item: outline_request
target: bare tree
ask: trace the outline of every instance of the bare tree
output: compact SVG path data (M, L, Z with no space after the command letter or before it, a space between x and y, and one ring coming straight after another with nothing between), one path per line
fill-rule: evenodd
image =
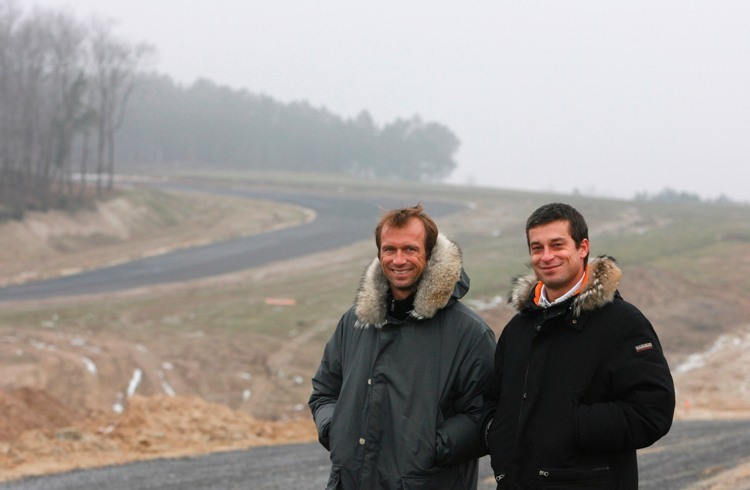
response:
M63 204L72 197L83 198L86 174L89 162L89 143L92 139L96 144L97 190L101 195L103 174L108 174L108 189L112 189L114 172L114 134L123 122L125 108L135 80L135 71L150 49L145 46L132 46L113 37L110 23L96 22L90 30L66 12L35 9L29 15L22 12L15 0L0 0L0 217L18 216L27 208L45 209ZM77 164L82 177L80 183L73 182ZM74 151L80 148L80 161L74 161Z
M46 164L45 132L44 121L49 102L45 91L47 52L48 45L41 21L36 18L28 18L20 22L11 43L12 55L10 92L12 111L15 115L9 141L12 151L11 169L12 192L22 192L20 199L28 198L31 206L43 208L48 199L48 190L44 184L48 176Z
M137 69L146 56L152 52L152 48L144 44L133 46L114 38L111 29L111 23L96 21L93 27L93 34L91 40L92 70L92 82L98 98L97 109L97 151L96 155L97 193L101 194L103 174L107 174L107 189L113 189L114 166L115 132L120 128L124 119L126 106L135 84Z
M71 156L74 140L86 118L88 111L84 99L87 82L82 66L84 54L86 30L70 16L60 13L52 13L49 17L48 27L51 43L50 89L53 100L51 124L51 148L53 180L61 183L56 192L61 193L73 194L72 176L73 172Z
M10 1L0 0L0 197L0 209L3 215L16 215L19 209L1 210L3 206L14 207L17 197L15 177L17 169L15 153L17 149L13 142L18 128L17 119L17 105L15 100L16 86L14 74L16 69L15 42L15 33L20 20L21 14L15 3Z
M79 24L69 16L61 13L35 11L31 16L23 17L13 3L4 1L0 6L0 68L0 102L2 109L0 119L0 146L2 203L20 209L30 206L45 209L64 191L64 187L56 184L58 179L70 165L69 155L74 135L70 122L82 92L82 72L78 69L84 35Z

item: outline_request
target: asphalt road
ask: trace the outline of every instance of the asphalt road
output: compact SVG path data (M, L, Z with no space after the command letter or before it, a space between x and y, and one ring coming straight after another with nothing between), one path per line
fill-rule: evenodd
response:
M164 459L42 477L37 477L0 484L0 490L154 490L268 490L275 489L322 490L325 486L330 468L327 452L316 443L255 448L250 450L217 453L201 457L174 459ZM667 436L650 449L639 453L640 490L679 490L695 484L702 478L733 467L750 456L750 421L677 421ZM480 459L480 490L494 490L488 457Z
M266 233L186 249L68 276L0 288L0 301L16 301L44 299L55 297L105 293L158 284L183 282L242 270L348 245L357 241L370 238L382 210L416 204L415 196L406 196L402 199L389 198L329 196L317 194L289 193L174 184L158 186L165 189L231 195L256 199L264 199L291 203L315 210L317 218L310 223ZM462 205L434 199L421 200L428 213L435 218L466 208Z

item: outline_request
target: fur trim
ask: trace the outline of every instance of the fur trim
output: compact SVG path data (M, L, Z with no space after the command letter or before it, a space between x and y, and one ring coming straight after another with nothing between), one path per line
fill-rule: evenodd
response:
M509 296L508 302L514 310L519 311L522 309L532 291L538 282L537 277L533 273L530 274L513 277L511 292Z
M573 302L574 315L578 316L585 311L590 311L605 305L613 300L622 275L621 271L612 257L601 255L590 260L588 266L589 279ZM517 312L523 309L537 284L538 280L534 273L524 276L520 276L514 279L511 293L509 299L509 303Z
M440 233L416 292L414 303L414 309L411 313L412 317L419 319L432 318L439 310L447 305L460 278L462 267L462 261L460 249L456 244ZM386 300L390 285L382 270L379 259L375 258L366 269L361 280L355 301L355 310L357 319L356 326L363 327L370 325L381 327L386 323Z
M582 311L591 311L613 301L618 286L623 272L616 265L614 258L606 256L598 256L588 264L589 275L589 279L584 287L574 300L573 305L575 315L579 317Z

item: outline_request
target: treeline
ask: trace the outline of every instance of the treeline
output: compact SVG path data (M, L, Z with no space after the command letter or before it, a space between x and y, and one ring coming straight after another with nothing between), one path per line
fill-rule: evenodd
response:
M125 123L117 138L117 158L122 164L135 163L156 166L167 164L231 167L262 170L267 169L337 173L383 178L434 181L446 178L456 167L454 156L460 141L447 127L435 122L426 122L417 116L407 119L401 119L379 126L365 110L355 118L345 119L322 108L316 108L305 102L281 103L267 96L221 86L207 80L199 80L189 86L182 86L167 77L152 75L140 79L131 98Z
M97 194L111 186L114 173L114 135L123 121L125 107L132 88L139 64L150 49L143 45L136 46L115 38L108 22L81 23L66 12L33 10L30 14L22 11L13 0L0 0L0 217L20 217L26 209L45 209L62 206L84 199L88 174L95 175L94 184Z
M679 191L669 188L665 188L657 193L651 194L647 192L640 192L635 195L634 200L639 201L666 202L689 203L703 203L721 205L733 205L742 204L746 205L749 203L744 203L733 200L723 194L715 199L703 199L697 194L684 191Z
M114 35L110 21L81 22L65 11L35 9L25 13L14 0L0 0L0 218L21 217L25 210L64 207L84 201L91 194L98 196L113 186L116 162L150 166L175 165L337 173L392 179L438 181L448 176L456 166L454 157L460 142L450 129L436 122L427 122L416 116L378 125L366 111L349 120L304 102L282 103L267 96L221 86L204 79L186 87L176 83L168 77L142 73L143 62L153 50L148 45L127 43Z

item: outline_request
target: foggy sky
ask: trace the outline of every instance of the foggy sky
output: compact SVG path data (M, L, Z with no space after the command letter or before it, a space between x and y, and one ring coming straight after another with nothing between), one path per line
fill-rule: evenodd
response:
M282 102L302 100L349 118L366 108L378 124L414 115L449 126L462 141L452 182L509 188L631 198L638 192L656 193L666 188L716 199L721 193L735 200L750 201L750 6L746 0L502 1L381 0L376 2L344 0L213 0L26 0L21 4L70 9L81 21L94 15L117 20L117 33L128 41L153 43L158 53L153 69L188 85L201 76L234 88L268 95Z

